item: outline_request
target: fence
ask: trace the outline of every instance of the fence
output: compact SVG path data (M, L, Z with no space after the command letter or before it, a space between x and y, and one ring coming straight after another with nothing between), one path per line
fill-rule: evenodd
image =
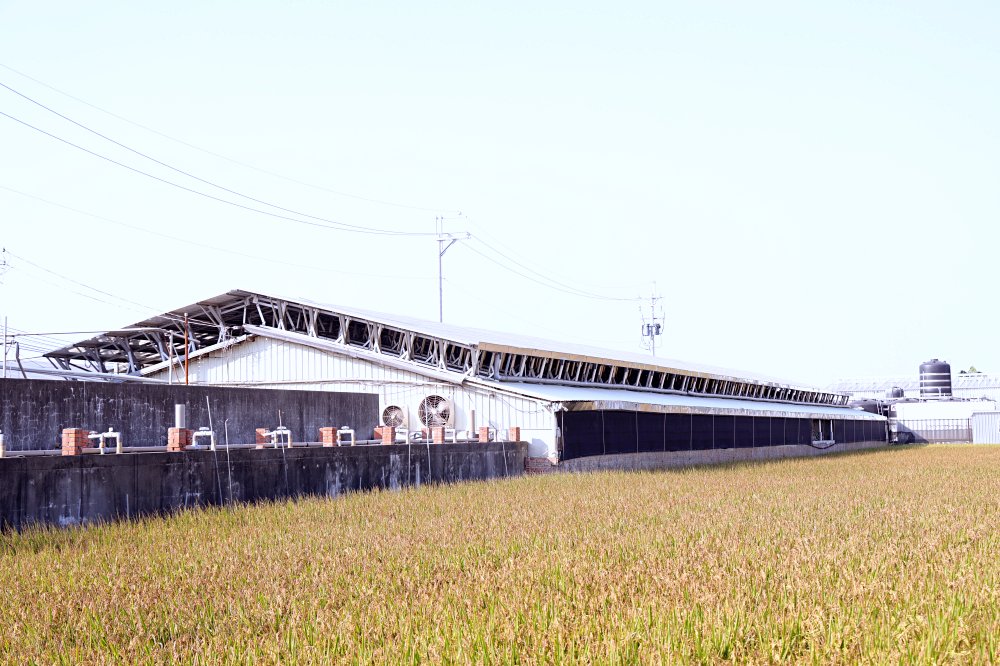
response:
M982 444L1000 444L1000 411L993 411L991 412L976 412L972 414L971 420L971 424L973 436L972 439L973 443Z
M890 420L890 432L894 441L901 444L912 443L960 442L973 442L973 435L970 419L941 419L899 420Z

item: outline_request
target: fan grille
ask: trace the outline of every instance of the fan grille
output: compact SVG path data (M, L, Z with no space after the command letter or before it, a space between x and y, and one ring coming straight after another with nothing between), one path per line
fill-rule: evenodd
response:
M429 395L420 402L418 409L418 416L422 424L427 427L444 426L448 424L451 418L451 406L448 400L440 396L434 395Z
M394 405L390 405L385 408L382 414L382 421L385 426L396 427L402 426L405 422L405 414L402 408Z

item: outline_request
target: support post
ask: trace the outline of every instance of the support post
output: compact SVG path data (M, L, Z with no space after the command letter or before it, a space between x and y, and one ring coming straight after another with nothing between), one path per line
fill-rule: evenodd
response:
M439 304L439 322L443 322L443 257L446 251L455 243L463 238L456 237L451 234L444 233L443 228L444 217L439 217L435 219L438 245L438 260ZM464 240L472 237L467 231ZM444 241L448 241L446 246Z
M184 362L185 386L189 384L189 333L188 314L184 313L184 343L185 347Z

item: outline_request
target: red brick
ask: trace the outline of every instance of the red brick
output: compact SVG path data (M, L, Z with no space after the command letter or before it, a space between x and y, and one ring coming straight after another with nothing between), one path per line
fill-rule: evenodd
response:
M385 426L381 428L381 438L382 444L395 444L395 427L389 426Z
M509 435L510 441L519 442L521 441L520 427L516 426L511 426L509 429Z
M438 444L443 444L445 440L445 428L442 426L435 426L431 428L431 434L433 443Z
M167 450L171 452L179 452L183 451L192 444L193 438L193 431L190 429L172 427L168 429L168 437Z
M72 428L62 430L62 455L81 455L82 449L88 445L88 441L89 431L82 429Z
M320 439L324 447L331 447L337 445L337 428L333 427L319 427Z
M266 428L256 428L255 431L255 440L256 448L259 449L265 448L265 445L269 442L269 438L264 434L270 431Z
M481 426L478 430L478 441L481 443L489 443L489 430L488 426Z

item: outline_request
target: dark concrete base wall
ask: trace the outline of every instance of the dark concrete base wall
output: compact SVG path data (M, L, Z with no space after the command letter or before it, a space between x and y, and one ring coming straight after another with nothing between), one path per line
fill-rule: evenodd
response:
M192 451L181 453L141 453L114 455L40 456L0 459L0 522L4 529L20 529L31 524L70 525L164 513L183 508L313 495L334 497L348 492L378 488L391 489L432 484L523 475L527 443L496 442L487 444L402 445L279 449L239 449L228 452Z
M212 426L220 443L224 441L224 426L228 420L229 441L234 444L255 442L254 430L259 427L273 428L283 423L298 441L319 441L318 428L348 426L356 430L360 439L371 437L378 418L378 396L372 394L151 384L11 379L0 379L0 426L8 450L59 449L61 430L69 427L105 432L110 426L120 432L125 446L166 446L167 428L174 425L174 405L180 403L187 405L189 428L209 427L208 403L211 407Z
M561 462L558 469L562 471L580 472L604 470L643 470L666 469L699 465L813 456L817 455L866 449L886 447L888 443L879 441L838 444L826 449L820 449L805 445L791 445L756 448L736 448L672 452L652 452L591 456Z

